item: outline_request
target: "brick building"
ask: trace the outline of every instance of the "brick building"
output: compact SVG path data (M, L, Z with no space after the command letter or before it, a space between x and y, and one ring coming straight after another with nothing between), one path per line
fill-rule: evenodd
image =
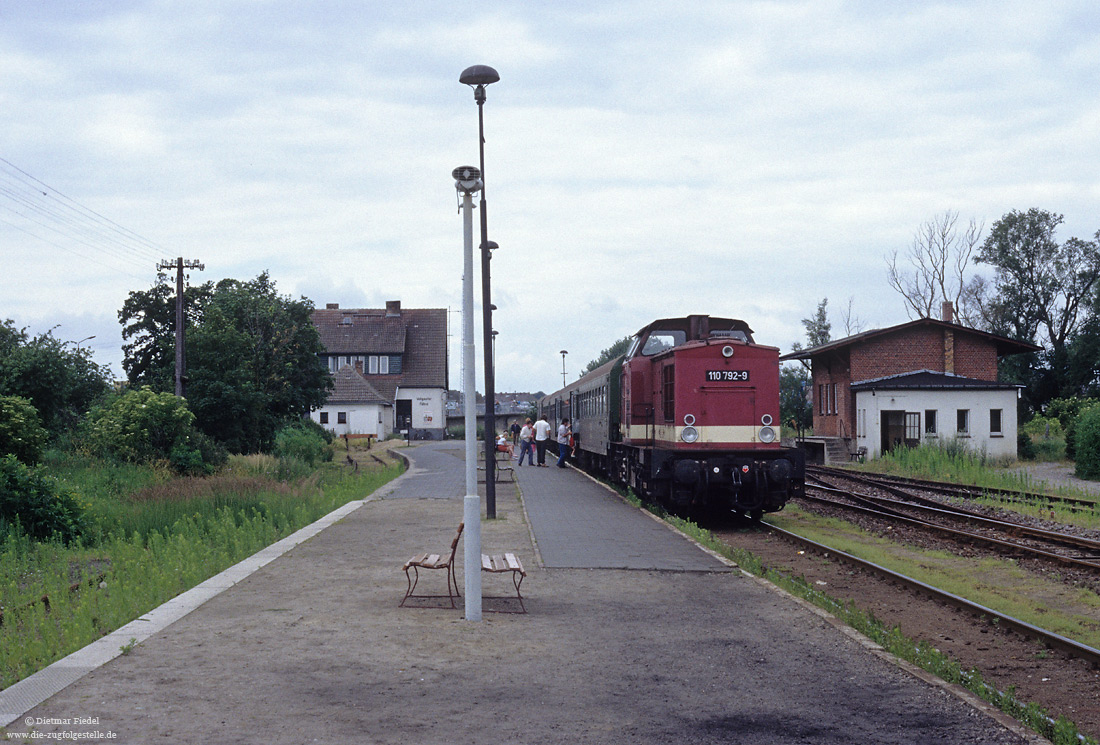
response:
M826 460L846 459L847 454L861 449L871 458L900 444L915 446L921 442L948 437L966 438L971 448L999 455L1016 456L1016 385L997 382L998 360L1006 355L1038 351L1039 347L969 328L944 320L924 318L899 325L865 332L780 357L782 361L807 360L811 362L814 436L826 445ZM953 319L951 304L944 304L944 318Z

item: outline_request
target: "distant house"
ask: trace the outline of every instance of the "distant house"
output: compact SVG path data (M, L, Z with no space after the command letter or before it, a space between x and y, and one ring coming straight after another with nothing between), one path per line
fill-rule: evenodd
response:
M341 309L335 302L313 312L312 318L325 349L324 357L336 385L324 406L310 414L312 418L339 435L348 434L373 435L382 438L396 431L414 439L442 439L445 429L445 400L448 376L447 353L447 311L443 309L402 309L399 301L388 301L385 309Z
M951 303L944 303L944 320L925 318L899 325L865 332L780 357L781 361L806 359L811 363L814 438L823 448L825 461L847 460L849 454L861 451L871 459L900 445L916 446L923 442L957 438L965 441L972 450L1016 458L1018 386L997 381L998 360L1007 355L1037 351L1040 347L954 324Z

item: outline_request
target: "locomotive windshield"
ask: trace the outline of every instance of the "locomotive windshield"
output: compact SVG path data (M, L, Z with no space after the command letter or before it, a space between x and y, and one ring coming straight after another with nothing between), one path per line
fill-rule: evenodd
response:
M686 339L686 332L677 330L654 330L649 335L644 345L641 350L641 354L645 356L652 356L685 343Z

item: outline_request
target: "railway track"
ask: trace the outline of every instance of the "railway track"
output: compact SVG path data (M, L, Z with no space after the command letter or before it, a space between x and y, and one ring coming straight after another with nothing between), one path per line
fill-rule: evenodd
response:
M1100 540L992 518L973 511L945 504L896 487L884 487L875 483L875 488L884 490L898 498L860 492L837 485L836 480L849 477L847 473L830 480L818 474L810 474L805 500L887 521L896 522L944 536L956 541L983 545L1003 554L1036 559L1088 572L1100 577ZM851 478L856 482L865 483L863 479Z
M966 599L852 555L763 522L761 527L812 552L860 569L906 587L943 604L960 609L986 622L1009 628L1023 635L1037 640L1045 645L1087 662L1096 668L1100 668L1100 650L1081 643Z
M1100 501L1084 498L1062 496L971 485L962 485L943 482L864 472L855 472L845 469L816 465L806 465L807 474L818 476L833 476L846 478L884 489L897 488L918 488L924 491L961 499L974 499L982 497L994 497L1004 502L1026 504L1041 504L1060 505L1075 511L1100 511Z

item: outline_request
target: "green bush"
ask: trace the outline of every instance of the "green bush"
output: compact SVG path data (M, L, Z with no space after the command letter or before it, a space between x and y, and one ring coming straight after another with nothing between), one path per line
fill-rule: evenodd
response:
M210 473L226 462L227 454L224 448L194 427L195 417L188 408L186 401L170 393L157 393L147 386L112 398L91 412L86 421L84 431L84 446L94 455L123 462L138 463L169 462L178 473L197 475Z
M1064 434L1064 430L1059 419L1055 417L1051 417L1035 416L1020 428L1021 432L1036 438L1053 439L1061 438Z
M32 467L22 463L11 455L5 455L0 460L0 534L23 533L30 537L42 540L56 538L68 542L80 537L86 527L84 509L72 494L59 488L57 481L45 475L40 467Z
M296 458L306 463L313 468L317 463L331 461L333 457L330 434L311 420L303 420L285 426L276 433L273 453L281 459Z
M37 411L31 402L27 399L15 396L0 396L0 455L11 454L23 463L32 464L39 462L49 435L42 425Z
M1095 480L1100 479L1100 407L1094 406L1083 410L1076 419L1075 432L1075 447L1077 455L1075 473L1079 478Z
M1037 451L1032 441L1031 436L1023 431L1019 431L1017 435L1017 457L1022 460L1036 460L1038 456Z
M1047 405L1045 410L1048 416L1058 419L1064 431L1066 444L1066 457L1072 460L1076 459L1075 445L1076 441L1075 432L1079 415L1089 407L1100 404L1100 399L1090 398L1064 398L1051 400Z

